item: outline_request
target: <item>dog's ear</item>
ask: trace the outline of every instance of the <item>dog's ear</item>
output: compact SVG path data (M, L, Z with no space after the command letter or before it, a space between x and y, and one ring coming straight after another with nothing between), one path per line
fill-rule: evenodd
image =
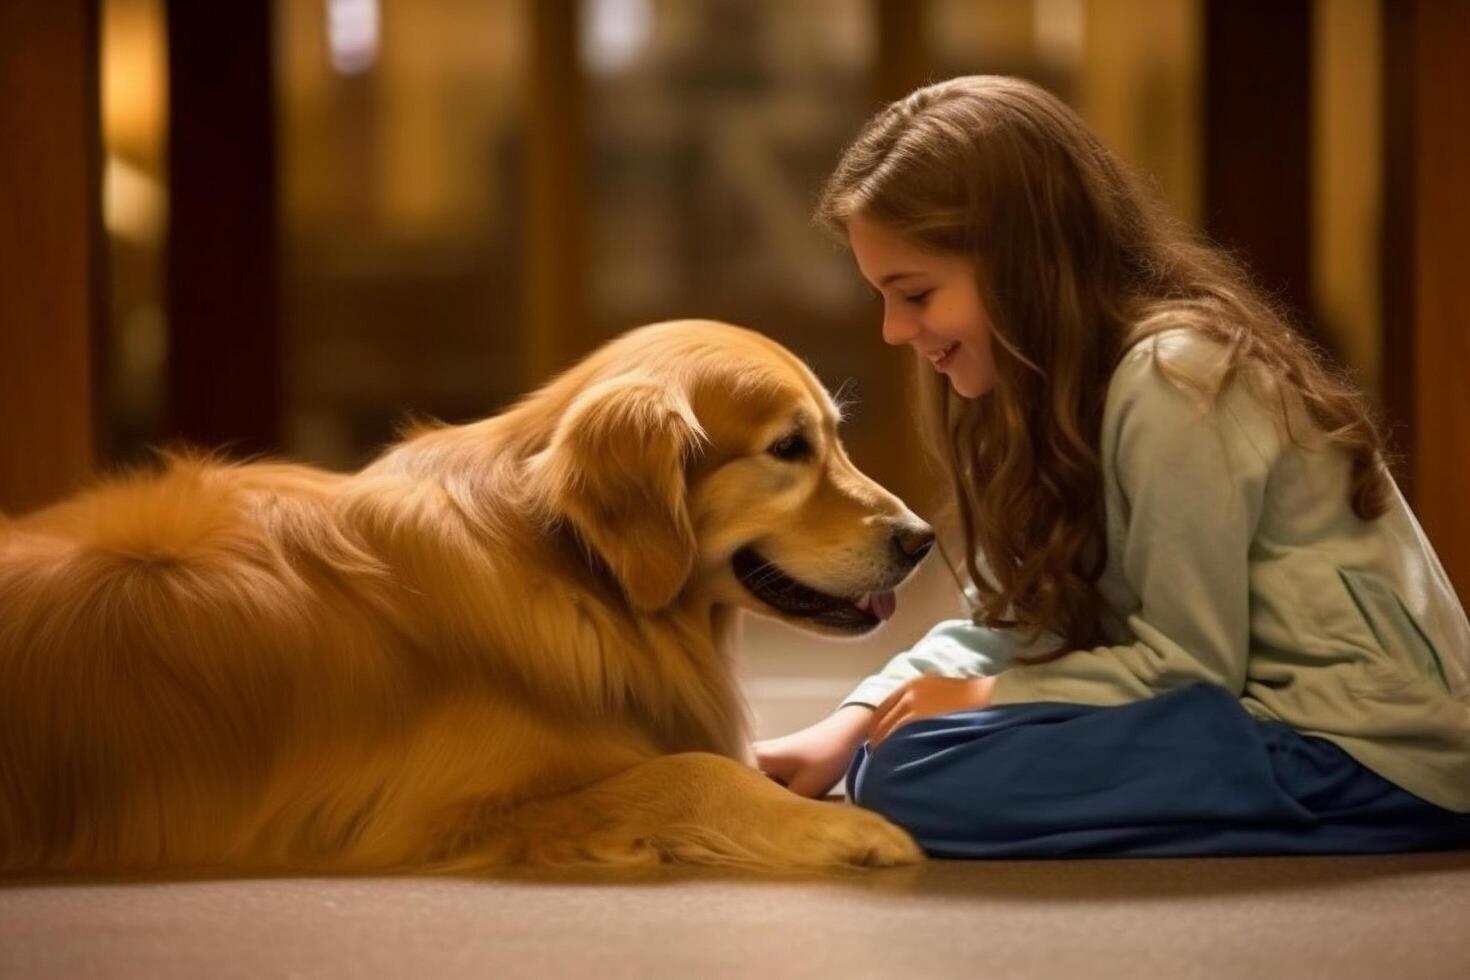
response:
M546 500L556 514L568 520L608 565L631 602L641 610L658 610L673 601L689 578L696 556L695 534L686 504L686 462L702 443L704 437L685 395L669 384L644 378L618 377L582 391L559 420L547 449L532 462Z

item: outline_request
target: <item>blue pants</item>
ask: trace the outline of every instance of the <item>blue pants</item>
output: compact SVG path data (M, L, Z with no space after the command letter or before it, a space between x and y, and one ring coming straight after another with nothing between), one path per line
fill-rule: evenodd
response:
M1470 817L1432 805L1368 770L1331 742L1301 735L1285 724L1255 720L1228 691L1199 684L1135 703L1108 708L1062 703L1019 704L925 718L900 727L874 749L859 747L847 774L848 797L907 829L928 853L942 857L1017 857L1379 853L1470 846Z

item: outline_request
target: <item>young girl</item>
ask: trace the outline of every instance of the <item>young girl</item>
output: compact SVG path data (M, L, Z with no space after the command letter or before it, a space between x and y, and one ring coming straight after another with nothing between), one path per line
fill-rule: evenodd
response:
M849 243L862 276L882 296L882 339L918 354L924 434L948 474L963 540L973 619L944 622L856 689L832 716L802 731L755 746L762 769L800 794L824 794L845 770L849 797L906 827L926 850L940 857L1370 852L1470 845L1470 625L1438 561L1383 464L1380 442L1359 395L1331 374L1234 263L1169 220L1068 107L1019 79L971 76L926 87L878 113L844 155L821 200L818 216Z

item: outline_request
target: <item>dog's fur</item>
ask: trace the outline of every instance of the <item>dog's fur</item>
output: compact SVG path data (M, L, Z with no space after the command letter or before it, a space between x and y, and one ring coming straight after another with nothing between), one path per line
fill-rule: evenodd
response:
M730 663L740 607L774 614L732 573L731 555L750 544L788 575L826 593L847 597L894 586L914 565L893 536L929 532L898 500L853 468L836 437L837 408L810 372L785 349L758 334L704 320L647 326L613 342L503 414L471 425L420 428L355 475L275 462L234 463L172 455L161 472L121 477L21 520L0 520L0 871L474 870L511 864L700 862L774 869L912 863L920 854L905 833L863 809L800 799L750 767L746 716ZM766 449L796 430L812 445L807 459L779 459Z

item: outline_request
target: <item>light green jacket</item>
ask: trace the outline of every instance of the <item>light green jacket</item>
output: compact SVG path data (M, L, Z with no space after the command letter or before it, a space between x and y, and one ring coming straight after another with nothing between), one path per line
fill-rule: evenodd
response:
M1109 562L1098 585L1112 612L1107 646L1074 651L1051 663L1010 666L1022 649L1014 635L956 620L944 622L858 687L843 703L875 704L915 675L996 676L993 705L1042 700L1114 706L1200 681L1234 692L1252 716L1286 723L1303 734L1332 740L1365 766L1423 799L1455 811L1470 812L1470 624L1435 554L1396 487L1386 515L1368 522L1357 519L1349 503L1349 462L1344 453L1324 446L1297 399L1291 398L1290 434L1267 408L1281 395L1259 372L1232 379L1213 404L1164 374L1159 364L1207 384L1224 363L1220 347L1186 330L1173 330L1141 343L1125 356L1110 384L1101 433ZM1035 647L1054 650L1056 638L1043 637Z

